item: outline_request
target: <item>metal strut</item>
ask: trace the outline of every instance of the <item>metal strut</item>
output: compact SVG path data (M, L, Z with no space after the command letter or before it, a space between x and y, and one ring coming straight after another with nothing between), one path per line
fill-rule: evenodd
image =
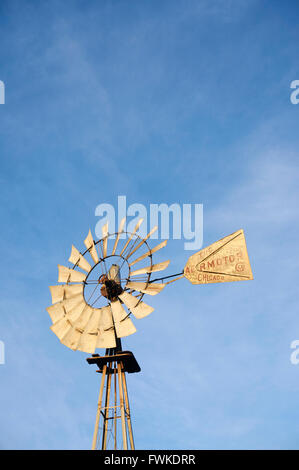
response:
M168 284L184 277L184 271L181 272L176 274L175 274L162 277L151 280L149 280L149 283L152 283L158 281L164 280L170 278L176 277L176 279L174 279L165 283L166 284Z

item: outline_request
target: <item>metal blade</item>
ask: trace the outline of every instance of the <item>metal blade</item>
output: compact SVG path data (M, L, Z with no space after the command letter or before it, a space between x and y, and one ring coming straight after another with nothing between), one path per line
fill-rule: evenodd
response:
M151 254L155 253L157 251L166 246L167 242L167 240L165 240L152 249L148 251L144 254L129 264L130 267L137 263L138 262L142 260Z
M60 303L56 303L58 304L52 305L46 309L50 316L53 324L59 320L64 317L66 312L65 311L63 307Z
M111 303L112 314L113 316L116 333L119 338L126 336L128 336L136 332L136 329L132 321L128 318L128 314L122 306L119 300L116 300Z
M50 292L51 290L52 302L53 304L57 302L61 301L65 298L69 298L78 294L81 293L83 294L83 288L84 288L83 284L74 284L72 285L61 285L49 286Z
M153 228L141 242L131 251L127 257L127 259L135 253L145 242L158 228L158 226L154 226Z
M84 239L84 243L90 254L94 262L94 263L98 263L99 261L98 253L97 252L93 238L90 229L89 232L85 240Z
M133 314L137 319L140 319L145 317L151 313L154 309L154 308L141 301L129 293L128 292L124 292L118 296L121 300Z
M76 296L70 297L61 301L60 303L63 307L66 313L70 313L73 309L79 305L86 305L85 300L83 296L83 294L77 294Z
M102 227L103 243L103 257L105 258L107 255L107 249L108 231L108 222Z
M93 312L93 308L87 304L86 304L81 313L80 314L78 310L76 313L76 317L77 317L74 321L75 316L73 313L73 317L69 316L69 319L72 320L72 326L73 326L78 330L83 333L88 322Z
M133 276L145 273L149 273L154 272L161 271L165 270L168 266L170 262L170 260L163 262L142 268L138 270L132 271L129 276Z
M98 327L100 322L101 310L99 309L92 309L92 312L81 336L78 344L77 349L85 352L92 353L95 351L96 343L97 345Z
M82 337L82 332L81 332L74 327L70 328L66 334L65 334L61 340L61 343L73 350L76 350L80 340L81 335Z
M139 228L144 219L142 217L137 223L133 231L128 239L121 252L120 255L121 256L127 247L132 238Z
M115 328L117 337L120 338L128 336L133 334L137 331L131 319L130 318L126 318L126 319L118 323L115 323Z
M86 279L86 275L85 274L75 270L74 269L70 269L64 266L60 265L58 265L59 274L58 281L59 282L64 282L62 283L71 282L82 282Z
M96 348L112 348L116 347L115 332L113 322L112 313L110 305L101 309L101 315L100 319L99 330L97 339Z
M151 295L155 295L159 293L165 286L165 284L161 283L148 283L150 284L139 282L128 282L125 287L140 292Z
M67 320L66 316L64 316L64 317L54 323L50 328L55 334L59 339L62 339L63 337L72 327L71 323Z
M80 253L74 245L72 245L71 256L70 254L69 261L75 265L79 266L82 269L88 273L89 273L92 268L91 266L81 253Z
M124 217L121 221L119 225L118 232L113 248L112 253L113 256L115 254L118 243L120 236L123 231L123 229L126 219L126 217Z

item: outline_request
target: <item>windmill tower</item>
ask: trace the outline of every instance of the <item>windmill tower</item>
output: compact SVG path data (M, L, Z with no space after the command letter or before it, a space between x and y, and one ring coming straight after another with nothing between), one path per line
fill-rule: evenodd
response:
M153 264L153 254L167 245L167 239L150 249L148 240L157 229L157 225L142 239L137 233L143 219L140 219L131 233L124 231L125 219L121 220L117 234L108 234L108 223L102 229L102 239L94 241L90 231L84 242L86 249L82 254L73 245L69 260L73 267L58 266L59 272L58 281L60 285L50 286L52 304L47 310L53 323L51 329L66 347L92 354L86 361L90 364L96 364L101 375L100 389L92 445L92 449L135 449L126 374L141 372L140 368L132 352L122 350L121 339L136 332L131 316L139 320L150 314L154 309L142 300L145 295L155 296L168 284L184 277L194 284L202 284L253 279L243 229L226 237L196 253L189 258L184 269L179 273L152 279L153 273L162 271L168 267L170 260ZM99 348L105 348L105 355L100 355L94 351ZM112 252L109 251L110 242L113 242ZM134 268L138 262L138 269Z

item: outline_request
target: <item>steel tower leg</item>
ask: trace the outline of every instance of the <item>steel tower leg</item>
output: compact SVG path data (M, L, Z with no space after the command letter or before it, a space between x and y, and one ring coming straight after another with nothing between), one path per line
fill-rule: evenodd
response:
M128 353L113 349L108 349L103 357L98 356L100 360L105 358L106 362L99 371L102 373L95 426L92 445L92 450L100 449L104 450L108 449L121 450L135 449L131 419L130 410L126 380L126 368L119 354L125 355Z

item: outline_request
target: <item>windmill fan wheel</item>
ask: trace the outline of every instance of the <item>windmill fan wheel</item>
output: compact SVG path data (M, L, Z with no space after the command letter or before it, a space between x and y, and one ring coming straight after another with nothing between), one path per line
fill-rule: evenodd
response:
M50 286L52 298L52 305L47 310L53 323L51 329L63 344L71 349L92 353L98 348L114 348L116 344L116 339L131 335L137 331L132 320L132 315L137 319L143 318L150 314L154 309L142 300L145 295L157 295L166 285L152 281L151 276L152 272L162 271L168 267L170 260L153 264L152 257L154 253L167 245L167 239L151 249L147 241L152 234L157 230L157 225L149 232L145 238L140 237L137 233L143 219L139 220L132 232L124 232L125 219L122 219L117 233L108 234L108 223L102 227L102 236L100 240L94 241L90 230L84 242L86 250L82 253L73 246L69 260L73 267L58 265L59 274L58 279L59 285ZM135 263L142 267L135 269ZM138 256L137 252L142 253Z

